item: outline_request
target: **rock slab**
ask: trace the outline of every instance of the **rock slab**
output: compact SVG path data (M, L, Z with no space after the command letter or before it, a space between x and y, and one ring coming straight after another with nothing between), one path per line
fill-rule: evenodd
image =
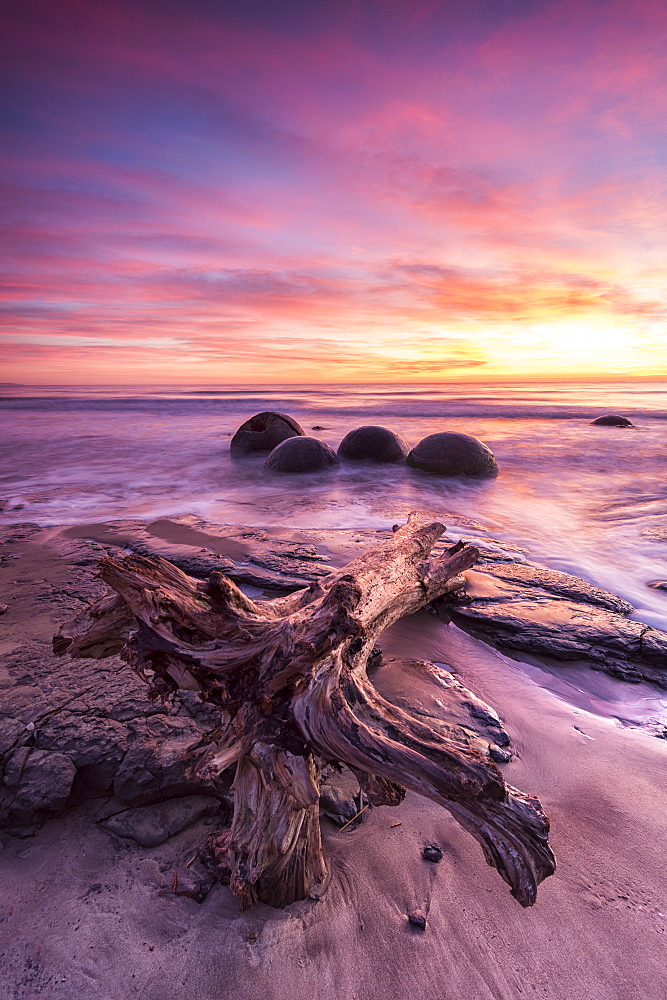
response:
M556 575L547 577L548 588L539 586L539 577L526 572L520 563L515 567L502 564L503 578L476 570L466 571L467 593L465 597L442 600L445 615L458 626L501 650L526 652L565 661L580 660L615 677L632 682L645 680L667 689L667 633L625 617L630 607L619 599L595 588L591 602L584 603L587 585L580 580L579 599L572 599L573 587L566 573L562 592L556 590Z
M187 796L169 800L152 805L129 809L112 815L99 823L103 828L119 837L134 840L140 847L149 848L159 846L201 818L218 815L220 811L220 803L217 799L206 796Z

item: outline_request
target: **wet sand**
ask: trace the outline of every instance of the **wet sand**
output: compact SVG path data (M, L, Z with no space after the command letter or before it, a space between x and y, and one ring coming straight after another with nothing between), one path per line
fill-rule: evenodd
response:
M48 823L33 837L21 840L1 833L0 943L3 999L136 1000L259 1000L369 1000L426 997L443 1000L514 1000L518 997L600 1000L661 997L667 972L667 882L663 858L667 827L665 772L667 742L585 710L535 682L540 677L451 626L423 612L397 623L382 639L385 655L429 659L453 669L461 681L497 710L511 736L517 756L502 769L508 783L539 796L550 819L559 871L540 887L536 906L523 911L496 872L485 864L479 846L438 806L411 793L399 807L369 809L361 826L340 832L326 819L322 821L330 881L324 896L279 911L260 905L242 915L228 888L216 885L202 905L173 894L173 874L206 832L204 820L156 848L144 849L106 833L96 822L110 806L105 799L93 800ZM47 583L55 593L67 585L68 569L53 553L28 540L11 546L18 559L0 574L6 593L12 577L21 579L9 611L1 620L6 650L26 636L46 644L65 611L44 598ZM439 844L445 855L440 865L425 863L420 853L427 844ZM414 930L407 922L408 911L418 908L429 914L425 932ZM373 675L378 688L391 685L388 666Z

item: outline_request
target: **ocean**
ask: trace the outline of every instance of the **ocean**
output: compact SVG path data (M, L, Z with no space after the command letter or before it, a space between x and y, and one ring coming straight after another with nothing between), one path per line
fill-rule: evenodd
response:
M667 384L456 384L447 385L278 387L274 388L133 386L129 387L1 386L0 496L4 523L84 524L131 517L150 519L188 512L221 523L310 528L385 528L417 509L445 521L453 536L506 541L525 549L527 557L609 589L633 603L636 618L667 631L667 592L648 585L667 578ZM404 466L345 465L325 473L292 476L269 473L261 456L232 461L228 442L239 424L255 413L269 408L290 414L310 433L336 448L347 431L364 424L380 424L398 431L412 446L428 434L447 429L476 435L493 450L501 470L498 478L487 480L437 478ZM591 426L591 419L612 411L631 418L635 429Z

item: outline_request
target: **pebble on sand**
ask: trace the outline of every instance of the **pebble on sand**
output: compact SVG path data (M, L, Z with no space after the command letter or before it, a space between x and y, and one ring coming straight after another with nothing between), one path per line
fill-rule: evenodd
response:
M437 863L441 861L443 856L443 852L439 847L432 845L425 847L422 853L422 857L426 860L433 863Z
M426 914L421 910L416 910L409 913L408 918L409 922L412 926L421 930L425 930L427 922Z
M508 763L512 758L512 753L508 750L490 743L488 751L490 758L497 763Z

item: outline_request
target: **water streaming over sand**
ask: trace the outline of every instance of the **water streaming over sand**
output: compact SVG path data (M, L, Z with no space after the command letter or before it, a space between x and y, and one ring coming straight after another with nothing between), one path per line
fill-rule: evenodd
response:
M667 384L646 384L379 386L288 387L284 389L124 387L29 387L0 389L2 432L0 495L7 500L2 519L50 524L88 523L123 517L149 518L189 511L216 522L309 527L386 527L416 508L444 518L456 534L504 539L525 547L533 559L580 576L627 598L635 607L637 619L667 629L667 592L648 588L649 581L667 578ZM495 453L502 471L496 480L442 480L402 466L345 465L324 475L278 476L265 470L262 457L231 461L227 442L245 418L266 408L289 412L308 432L336 447L347 431L367 422L397 429L411 444L438 430L459 430L482 438ZM593 427L589 421L606 411L629 415L637 429Z

